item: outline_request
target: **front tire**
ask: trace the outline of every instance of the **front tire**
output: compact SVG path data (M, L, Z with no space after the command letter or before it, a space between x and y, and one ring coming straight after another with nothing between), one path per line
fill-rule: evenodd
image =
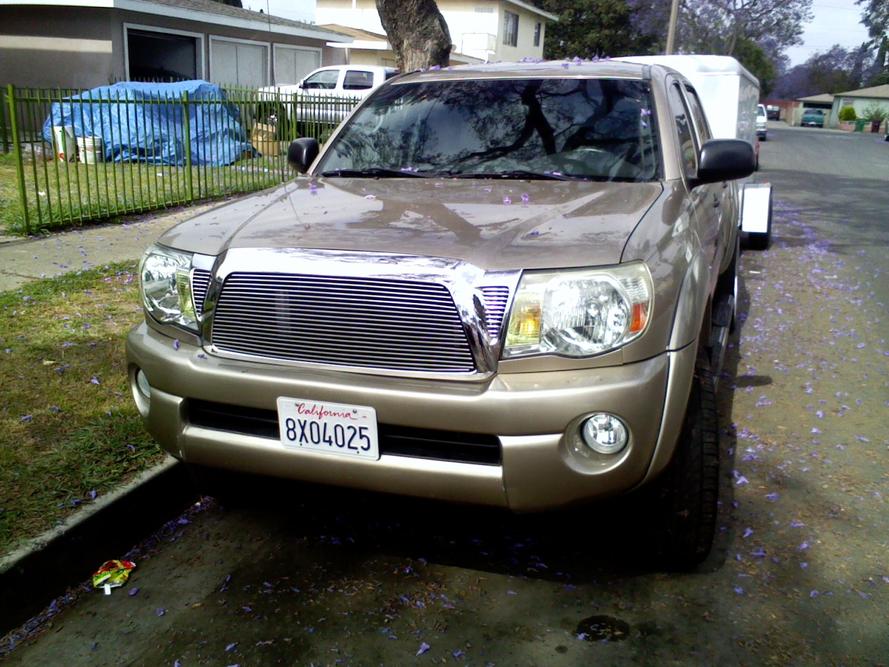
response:
M655 539L655 549L662 564L672 570L690 570L705 560L711 551L715 532L719 481L719 450L717 410L714 383L706 353L702 348L699 352L682 430L671 462L657 482L653 498L658 516Z

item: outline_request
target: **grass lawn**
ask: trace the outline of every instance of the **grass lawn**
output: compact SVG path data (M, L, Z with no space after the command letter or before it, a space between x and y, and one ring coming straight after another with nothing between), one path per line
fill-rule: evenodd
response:
M0 385L3 399L0 408L0 554L8 552L23 540L40 534L96 495L103 495L137 473L164 459L161 451L144 430L127 388L124 340L128 329L142 318L134 261L31 283L17 290L0 293Z
M192 167L191 172L191 188L188 182L188 169L141 163L111 163L87 164L46 161L38 151L33 154L26 148L24 155L24 172L30 232L62 228L98 220L106 220L130 213L137 213L266 188L286 180L291 174L283 156L246 159L225 167ZM17 183L16 164L14 154L0 154L0 223L9 234L26 234Z

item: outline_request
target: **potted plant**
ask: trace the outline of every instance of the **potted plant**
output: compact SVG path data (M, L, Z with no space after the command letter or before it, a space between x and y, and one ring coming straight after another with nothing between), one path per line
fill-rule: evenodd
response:
M876 104L872 104L865 109L863 113L865 119L867 119L870 123L870 131L873 133L879 133L882 122L886 119L889 114L885 108Z

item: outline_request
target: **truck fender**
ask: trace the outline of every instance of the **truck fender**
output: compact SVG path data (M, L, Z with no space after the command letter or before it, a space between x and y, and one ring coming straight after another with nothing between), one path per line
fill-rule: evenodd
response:
M698 338L702 327L704 315L707 310L708 302L708 277L707 264L701 253L697 252L690 262L682 281L675 311L668 349L673 350L679 350Z

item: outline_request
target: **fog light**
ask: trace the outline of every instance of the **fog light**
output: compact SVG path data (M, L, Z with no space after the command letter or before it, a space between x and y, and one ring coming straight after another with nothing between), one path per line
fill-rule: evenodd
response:
M146 399L150 399L151 395L151 387L144 372L140 369L136 371L136 383L138 388L140 392Z
M625 424L616 416L606 413L596 413L586 420L582 427L582 436L586 445L596 452L602 454L613 454L622 450L628 442L628 430Z

